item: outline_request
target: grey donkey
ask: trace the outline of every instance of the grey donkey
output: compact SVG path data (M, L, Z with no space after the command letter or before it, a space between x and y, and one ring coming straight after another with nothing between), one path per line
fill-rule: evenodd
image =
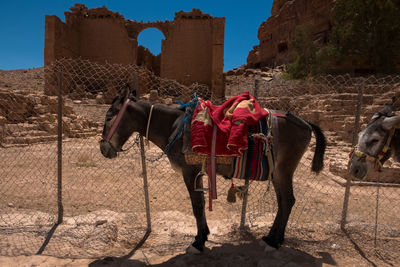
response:
M358 179L363 179L373 170L380 171L384 163L392 156L396 161L400 162L400 116L394 112L391 105L385 105L383 109L375 114L364 130L359 133L358 142L357 146L353 150L350 155L349 166L349 173Z

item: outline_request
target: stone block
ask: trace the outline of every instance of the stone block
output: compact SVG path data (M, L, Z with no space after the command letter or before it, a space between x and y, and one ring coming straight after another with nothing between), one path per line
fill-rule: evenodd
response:
M58 103L58 97L56 96L42 96L40 100L41 100L41 104L46 106L49 105L57 105Z
M46 106L45 106L41 104L36 104L34 108L35 114L45 114L47 111Z
M104 97L102 93L101 93L97 95L95 99L97 104L105 104L105 102Z
M27 118L27 117L23 115L25 114L20 114L12 112L10 112L6 114L6 117L8 121L14 123L25 122Z
M57 134L58 130L57 125L54 123L46 122L42 122L38 124L40 125L39 126L40 130L44 131L50 134Z
M105 104L111 104L113 99L117 96L118 92L117 88L116 86L112 84L108 84L106 87L106 91L105 91L103 96Z
M149 99L150 102L155 102L157 101L159 97L158 95L158 91L156 90L150 90Z

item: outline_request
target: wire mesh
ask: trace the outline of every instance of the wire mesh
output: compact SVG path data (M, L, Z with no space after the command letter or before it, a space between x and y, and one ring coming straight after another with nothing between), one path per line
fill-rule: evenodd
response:
M357 142L356 117L358 99L361 91L361 110L359 116L360 130L364 129L374 114L382 109L384 104L392 104L395 110L400 110L400 76L382 76L352 77L348 75L333 75L314 77L300 81L292 81L283 79L277 74L272 71L261 73L253 70L244 80L242 75L230 75L226 78L228 86L227 93L234 95L249 90L263 106L272 109L289 111L320 126L324 130L328 143L325 159L325 169L318 177L309 171L313 148L313 140L310 149L306 153L296 171L294 178L294 190L296 201L289 222L290 228L320 229L322 233L337 228L341 216L345 189L346 179L351 179L351 186L346 226L352 234L356 234L362 245L384 247L390 239L398 236L400 224L396 214L400 211L397 204L400 194L400 164L391 159L385 163L383 171L373 173L363 181L355 181L347 172L347 161L354 137Z
M132 148L114 160L105 159L99 152L98 140L101 135L105 114L112 100L119 91L127 86L134 88L137 80L141 97L152 102L175 106L174 100L189 101L194 92L207 100L212 96L208 87L198 84L187 87L174 81L160 78L146 69L131 65L99 64L84 60L63 59L35 74L39 85L33 88L23 83L18 88L0 89L0 255L43 254L61 257L92 257L125 255L138 243L146 231L146 221L140 149L135 143L136 136L131 137L126 146L133 144ZM382 105L400 94L399 76L353 78L347 75L318 77L302 81L289 81L279 78L278 72L271 71L271 75L265 77L249 74L245 80L242 76L226 76L227 97L249 90L264 107L291 112L322 127L328 140L324 171L318 177L309 170L316 142L312 142L296 171L294 179L295 204L287 229L328 232L339 228L347 175L346 168L354 130L356 108L360 86L364 89L360 120L361 129ZM154 240L144 245L160 252L189 244L196 232L196 224L192 212L189 196L180 173L172 168L160 149L151 143L146 152L152 225ZM370 237L377 228L380 240L399 235L400 225L397 216L399 195L399 164L391 160L383 172L374 177L366 187L353 180L347 220L349 229L363 238ZM275 193L271 183L250 181L246 218L249 229L268 229L273 222L277 208ZM214 211L207 213L211 234L210 239L222 239L239 225L242 202L226 203L226 197L231 181L218 176L218 198L214 203ZM64 210L64 222L57 226L57 96L60 85L57 74L62 76L63 111L62 122L63 137L62 146L62 195ZM244 184L243 180L233 179L236 185ZM377 187L377 181L387 183Z

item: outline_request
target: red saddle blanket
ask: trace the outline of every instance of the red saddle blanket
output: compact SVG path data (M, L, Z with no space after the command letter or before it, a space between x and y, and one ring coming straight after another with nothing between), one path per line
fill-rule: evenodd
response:
M253 124L266 117L269 113L260 106L253 96L250 95L248 91L239 95L231 98L223 104L218 106L214 105L209 101L199 100L198 104L193 114L191 128L191 140L193 152L211 155L212 134L214 123L217 127L216 146L216 155L223 156L240 156L248 147L248 126Z

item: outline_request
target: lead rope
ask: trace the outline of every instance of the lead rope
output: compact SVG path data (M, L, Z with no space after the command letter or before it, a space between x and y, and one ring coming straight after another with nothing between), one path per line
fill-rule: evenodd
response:
M147 123L146 134L145 138L146 140L147 147L149 148L149 139L148 137L150 124L152 115L152 110L153 112L154 105L152 105L150 109L150 111Z
M213 129L212 138L210 159L210 165L208 166L209 186L210 189L209 194L209 211L212 211L212 201L213 199L217 199L216 176L216 147L217 127L218 127L214 122Z

